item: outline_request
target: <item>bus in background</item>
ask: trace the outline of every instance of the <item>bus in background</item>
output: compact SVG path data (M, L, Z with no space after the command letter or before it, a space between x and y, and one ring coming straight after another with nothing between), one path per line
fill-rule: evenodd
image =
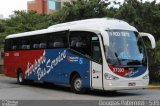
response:
M143 41L142 37L148 37L151 42L152 48L155 48L155 39L151 34L138 32L137 29L125 22L117 19L107 18L97 18L93 19L89 19L83 20L64 23L51 26L47 29L40 30L16 34L10 35L6 37L5 42L4 72L6 76L17 78L17 82L20 84L24 84L27 80L48 82L61 85L70 86L72 90L76 93L83 93L86 88L93 89L112 91L128 89L140 89L144 88L149 85L148 64L146 50Z

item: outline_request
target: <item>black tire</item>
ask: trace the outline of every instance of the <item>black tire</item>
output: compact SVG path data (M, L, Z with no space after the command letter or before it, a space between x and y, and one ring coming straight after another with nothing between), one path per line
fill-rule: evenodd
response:
M25 81L23 73L20 69L17 74L17 80L18 84L23 85L25 84Z
M85 90L82 85L82 81L79 75L77 74L76 74L72 77L71 84L71 89L74 93L81 94L85 92Z

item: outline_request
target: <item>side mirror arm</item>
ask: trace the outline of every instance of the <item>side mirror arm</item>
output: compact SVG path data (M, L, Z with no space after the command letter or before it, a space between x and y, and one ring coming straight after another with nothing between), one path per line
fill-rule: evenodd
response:
M156 46L156 42L154 36L148 33L140 32L139 31L139 35L142 37L148 37L151 43L152 48L154 49Z

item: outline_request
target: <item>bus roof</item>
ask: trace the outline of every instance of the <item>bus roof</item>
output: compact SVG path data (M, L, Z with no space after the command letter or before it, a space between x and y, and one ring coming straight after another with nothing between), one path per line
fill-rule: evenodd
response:
M21 37L34 35L48 33L60 31L70 30L71 31L89 31L93 32L103 30L125 30L136 31L138 30L134 27L128 24L127 22L120 20L112 18L94 18L92 19L88 19L76 21L69 22L58 24L48 27L48 29L45 29L33 31L21 33L15 34L10 35L5 38L7 39Z

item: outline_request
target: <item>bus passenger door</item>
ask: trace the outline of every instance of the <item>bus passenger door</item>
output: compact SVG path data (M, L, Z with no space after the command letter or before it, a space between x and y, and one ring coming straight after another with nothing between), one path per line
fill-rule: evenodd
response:
M102 58L100 44L98 41L92 41L92 47L91 51L92 49L91 54L92 54L91 57L92 55L91 68L91 85L93 89L103 89L102 82L102 77L103 73L102 68Z

